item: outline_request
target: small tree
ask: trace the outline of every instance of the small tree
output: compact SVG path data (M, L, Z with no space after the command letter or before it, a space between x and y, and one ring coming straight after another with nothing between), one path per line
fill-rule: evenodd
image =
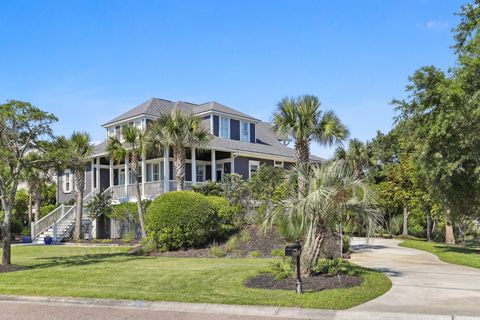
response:
M172 147L174 155L174 161L176 180L176 187L177 191L183 190L185 177L186 147L204 147L211 139L209 132L201 127L201 119L194 115L185 113L178 109L175 109L170 113L163 114L147 128L147 132L149 148L156 150Z
M137 128L133 126L128 126L123 129L123 136L124 140L121 140L115 137L110 137L107 145L107 149L110 155L110 157L116 161L120 161L127 158L131 160L131 168L135 181L134 180L137 202L137 209L141 230L142 239L146 239L146 233L144 219L144 210L142 203L139 181L141 177L141 167L139 162L140 160L145 161L142 157L145 150L145 135Z
M1 228L3 239L3 249L2 264L7 265L11 263L11 245L10 240L11 234L10 229L14 202L19 183L25 170L36 165L37 160L27 158L28 151L34 148L44 140L53 138L51 124L58 120L55 116L39 109L26 102L14 100L10 100L0 106L0 200L5 213L2 221Z
M84 132L74 132L71 136L67 143L65 162L66 167L74 170L76 190L76 212L75 223L74 240L80 240L82 236L83 201L85 188L85 167L89 160L89 156L93 150L93 146L91 143L91 139L88 133Z

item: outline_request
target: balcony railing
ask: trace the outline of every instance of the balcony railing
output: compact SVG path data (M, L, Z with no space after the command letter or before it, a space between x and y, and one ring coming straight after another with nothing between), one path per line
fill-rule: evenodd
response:
M135 184L128 184L127 186L123 185L119 185L113 186L109 189L111 193L113 200L121 202L133 201L137 199L137 194ZM140 182L139 186L142 199L153 199L158 196L164 193L164 180L159 180L161 181L147 182L144 183L143 192L142 189L142 185ZM176 180L169 180L169 191L176 191ZM189 181L185 181L184 186L184 190L191 190L193 183ZM197 184L202 184L205 182L197 182Z

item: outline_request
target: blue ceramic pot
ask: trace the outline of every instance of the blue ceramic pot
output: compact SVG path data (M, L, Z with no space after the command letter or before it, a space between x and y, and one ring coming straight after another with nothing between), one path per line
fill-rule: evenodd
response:
M44 236L44 241L45 245L51 245L52 243L52 237L48 236L46 236L45 238Z
M23 236L22 241L24 243L32 243L32 240L30 236Z

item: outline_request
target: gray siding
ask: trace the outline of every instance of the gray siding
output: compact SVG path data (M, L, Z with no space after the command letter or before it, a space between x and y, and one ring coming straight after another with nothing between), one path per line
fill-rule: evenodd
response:
M256 131L255 124L251 123L250 124L250 142L252 143L256 143Z
M240 174L245 180L249 178L249 161L251 160L260 162L260 164L266 164L271 166L275 165L273 160L268 160L255 158L245 157L236 157L235 160L235 166L234 164L235 173Z
M213 134L218 137L219 135L219 117L215 115L213 117Z
M71 193L65 193L63 189L63 175L64 177L63 171L62 171L58 173L58 202L61 203L65 203L76 199L76 193L75 188L74 186ZM92 183L91 164L86 165L85 182L85 190L84 195L86 195L91 192L92 188ZM76 182L74 177L73 182L76 186Z
M230 119L230 138L233 140L240 140L240 120Z

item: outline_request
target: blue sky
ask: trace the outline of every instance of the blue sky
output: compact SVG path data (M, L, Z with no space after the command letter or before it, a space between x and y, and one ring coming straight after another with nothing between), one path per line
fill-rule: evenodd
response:
M334 110L350 129L352 137L371 139L378 130L387 131L391 128L393 112L389 103L391 99L404 97L404 90L409 75L420 66L433 64L443 68L453 65L455 58L452 51L452 29L459 19L454 15L465 1L412 0L290 1L281 0L227 1L84 1L13 1L1 0L0 5L0 101L11 99L25 100L58 116L60 120L54 127L57 134L69 135L74 130L88 131L96 142L105 136L101 124L152 97L201 103L214 100L265 120L269 121L277 103L283 96L295 96L307 93L317 95L325 108ZM327 157L333 151L315 146L312 152Z

